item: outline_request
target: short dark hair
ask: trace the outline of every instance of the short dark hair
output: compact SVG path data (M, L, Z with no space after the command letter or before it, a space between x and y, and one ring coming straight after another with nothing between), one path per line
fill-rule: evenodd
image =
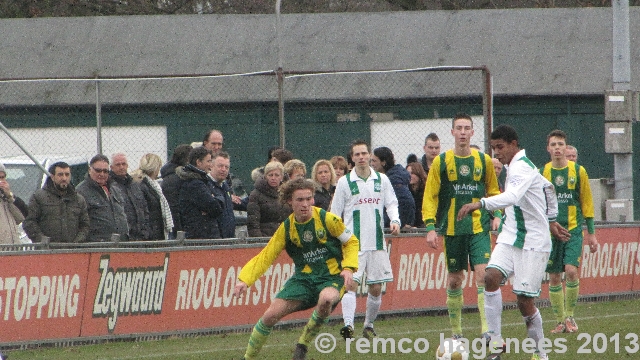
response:
M273 153L277 150L282 148L279 146L273 146L269 148L268 153L268 157L267 162L270 162L273 157Z
M379 147L375 149L374 148L373 154L382 162L386 162L383 166L385 172L392 168L395 164L395 161L394 156L390 148L386 147Z
M547 144L548 144L551 137L557 137L562 139L565 140L565 144L567 141L567 136L565 132L561 130L557 129L556 129L552 131L547 135Z
M108 157L102 154L98 154L96 155L90 159L89 164L91 166L95 163L99 161L103 161L107 163L108 164L110 163Z
M212 155L212 152L208 149L201 146L192 149L189 154L189 164L196 166L198 160L202 160L208 155Z
M425 146L427 142L427 140L436 141L440 141L440 140L437 134L433 132L431 133L429 133L425 138Z
M368 152L370 153L371 151L369 144L364 140L360 139L355 139L357 140L352 141L350 145L349 155L349 159L351 159L351 163L355 164L351 158L353 154L353 149L355 146L364 145L366 146Z
M471 116L465 113L461 112L460 112L456 114L455 115L452 120L452 129L455 125L455 121L461 119L469 120L471 122L471 126L473 129L473 120Z
M295 191L305 189L311 190L311 193L314 194L317 186L313 180L301 178L285 182L279 189L279 199L282 204L288 204L288 201L291 200Z
M191 145L187 144L182 144L180 145L179 145L175 148L170 162L179 166L183 166L187 164L190 151L194 148Z
M278 162L282 163L283 165L294 158L293 153L290 151L285 149L279 148L280 149L275 149L272 154L273 155L271 156L276 158ZM270 162L271 160L267 161Z
M53 163L49 168L48 171L51 175L54 175L55 173L55 169L58 168L65 169L70 168L69 164L65 162L61 161Z
M519 143L518 136L517 132L512 126L503 124L496 127L491 134L490 139L493 140L504 140L505 142L510 143L514 140Z

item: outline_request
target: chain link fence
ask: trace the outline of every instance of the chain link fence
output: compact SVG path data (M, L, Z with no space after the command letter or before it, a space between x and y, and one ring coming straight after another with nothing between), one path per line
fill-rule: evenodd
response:
M307 164L308 174L316 160L346 154L351 141L359 137L370 142L373 147L384 146L391 148L398 163L404 164L409 153L422 157L425 136L433 131L440 136L443 151L453 146L453 138L448 134L452 116L459 111L473 115L475 130L473 141L485 151L487 134L491 126L491 86L489 71L484 67L437 67L420 69L318 73L310 72L266 71L242 74L168 76L117 78L0 79L0 121L9 131L0 133L0 163L34 163L24 155L25 149L43 163L45 159L84 162L99 152L109 156L117 152L127 153L131 172L137 167L140 158L147 153L157 153L165 162L178 144L199 142L210 129L219 129L224 133L225 148L231 155L232 173L243 181L247 192L252 189L251 170L267 163L267 149L282 144ZM42 176L38 171L11 170L7 175L11 184L25 182L27 177ZM38 187L31 181L23 196L27 198Z

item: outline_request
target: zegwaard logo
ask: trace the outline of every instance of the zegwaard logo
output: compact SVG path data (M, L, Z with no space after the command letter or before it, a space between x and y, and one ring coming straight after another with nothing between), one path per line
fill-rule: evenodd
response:
M464 176L468 176L470 172L470 169L468 165L461 165L459 169L459 171L460 175Z
M110 334L114 331L118 316L161 314L169 259L169 253L165 253L163 264L145 267L125 267L114 269L109 267L110 255L101 256L98 269L101 275L94 302L92 317L108 317L107 327Z
M565 181L564 177L560 175L559 175L555 177L554 182L556 186L560 186L564 185Z

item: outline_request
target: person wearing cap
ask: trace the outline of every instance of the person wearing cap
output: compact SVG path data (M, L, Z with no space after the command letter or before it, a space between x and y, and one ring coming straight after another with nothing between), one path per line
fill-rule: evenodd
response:
M49 237L51 242L79 243L86 241L89 231L89 218L87 204L83 196L77 193L75 188L71 181L71 168L66 162L56 162L50 166L48 170L51 175L46 180L42 189L38 189L32 196L29 202L29 214L24 222L23 227L29 238L35 242L42 242L43 236Z
M16 205L14 200L16 199L11 191L10 186L6 179L6 171L4 165L0 163L0 244L18 244L20 237L17 230L17 226L24 220L24 215Z

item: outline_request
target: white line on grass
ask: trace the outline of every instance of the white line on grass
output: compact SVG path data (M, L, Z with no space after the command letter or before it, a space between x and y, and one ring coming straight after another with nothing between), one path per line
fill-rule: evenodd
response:
M220 351L214 349L209 350L187 351L183 352L161 353L156 353L139 356L108 358L100 358L97 360L122 359L132 359L155 358L171 356L204 354L207 353L215 353ZM389 336L414 334L419 333L421 334L426 333L441 333L451 330L448 327L443 329L416 331L411 331L390 333L384 334ZM580 320L590 320L608 318L623 317L627 316L638 315L638 313L626 313L624 314L614 314L585 317L580 317ZM288 347L292 347L292 344L268 344L263 346L263 348ZM228 350L238 351L238 356L242 356L241 352L245 350L246 346L241 348L228 348L223 351L230 351ZM522 326L522 321L517 323L513 323L503 324L503 327L511 327ZM545 320L544 323L555 322L555 320ZM471 329L476 327L466 326L462 329Z

